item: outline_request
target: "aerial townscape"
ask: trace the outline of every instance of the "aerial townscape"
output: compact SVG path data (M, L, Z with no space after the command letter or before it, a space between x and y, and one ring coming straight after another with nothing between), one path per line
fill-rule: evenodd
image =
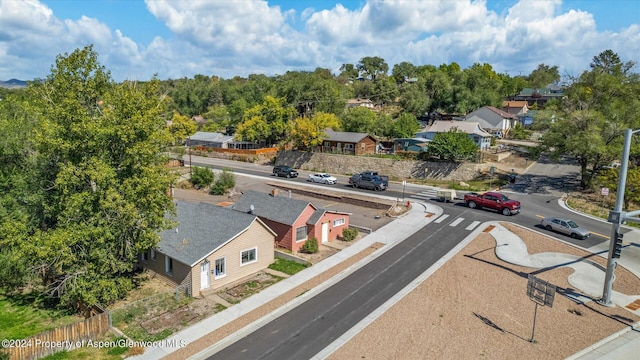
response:
M101 40L83 41L49 59L49 72L26 77L16 55L12 66L16 72L0 84L0 359L469 359L635 359L640 345L640 76L637 61L613 46L593 51L583 69L562 73L568 66L542 60L517 74L499 70L504 63L431 56L401 58L374 48L337 55L325 65L309 64L231 75L211 65L185 76L154 74L144 78L123 78L113 53L103 55ZM275 11L317 26L345 10L363 14L407 4L372 0L354 10L347 5L297 16L258 0L226 4L262 12L271 20ZM213 10L207 1L192 4L148 0L145 7L159 19L190 7ZM0 14L27 11L50 14L45 2L0 2ZM460 2L443 3L464 9L484 4ZM297 28L282 31L293 39L303 33ZM166 26L178 33L173 17ZM425 11L417 2L408 8ZM509 11L522 11L518 2Z

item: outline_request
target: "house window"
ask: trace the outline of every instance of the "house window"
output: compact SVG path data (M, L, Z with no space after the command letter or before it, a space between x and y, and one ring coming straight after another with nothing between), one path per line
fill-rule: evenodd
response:
M365 150L366 143L365 145L365 143L361 143L361 149L364 150Z
M215 278L220 278L226 276L226 262L225 258L215 259L215 267L214 271L215 275Z
M338 219L333 221L333 225L334 227L344 225L345 223L345 219L343 218Z
M346 144L345 144L344 148L347 149L352 149L354 148L354 144L350 143Z
M165 258L165 271L167 275L173 276L173 260L171 257L167 256Z
M158 260L157 259L157 257L155 249L151 249L151 259L154 261Z
M308 231L306 225L301 227L296 228L296 240L297 242L306 240L307 238Z
M329 148L331 147L331 143L329 142L324 142L324 146L325 148Z
M244 265L258 261L257 260L257 248L246 250L241 252L241 265Z
M147 251L145 251L141 253L141 260L146 263L148 260L148 256Z

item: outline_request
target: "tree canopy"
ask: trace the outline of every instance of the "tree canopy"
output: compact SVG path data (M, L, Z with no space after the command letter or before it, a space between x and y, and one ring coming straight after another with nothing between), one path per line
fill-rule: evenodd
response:
M34 164L28 187L29 197L21 215L28 226L22 235L10 233L0 234L0 245L19 263L29 264L32 277L40 278L44 292L60 300L63 305L102 303L109 303L126 294L132 286L130 273L140 251L155 247L159 240L159 231L168 228L166 213L173 211L173 204L167 192L175 177L163 166L166 161L162 151L173 141L166 123L166 104L155 79L143 84L128 82L116 84L111 80L110 73L100 65L91 45L71 53L58 56L49 76L41 83L34 83L29 86L30 104L19 112L34 120L33 143L27 142L21 150L27 161ZM2 216L2 226L11 225L12 217Z

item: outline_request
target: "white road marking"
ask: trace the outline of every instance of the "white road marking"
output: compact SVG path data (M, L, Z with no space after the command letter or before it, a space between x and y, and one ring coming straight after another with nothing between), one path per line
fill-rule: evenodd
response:
M454 227L452 226L456 226L463 221L464 221L464 218L459 218L455 220L448 226Z
M440 223L445 220L445 219L449 217L449 215L447 214L445 214L443 215L434 221L436 223Z
M482 222L478 221L475 221L470 224L470 225L465 228L467 230L472 230L476 227Z

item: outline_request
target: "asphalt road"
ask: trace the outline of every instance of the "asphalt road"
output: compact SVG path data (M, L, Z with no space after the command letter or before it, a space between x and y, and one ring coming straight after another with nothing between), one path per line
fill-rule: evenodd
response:
M430 267L454 247L467 235L467 230L449 227L450 220L424 228L405 240L399 243L376 259L311 299L210 357L208 359L310 359L380 306ZM469 210L460 208L457 215L466 212L465 216L473 216Z

